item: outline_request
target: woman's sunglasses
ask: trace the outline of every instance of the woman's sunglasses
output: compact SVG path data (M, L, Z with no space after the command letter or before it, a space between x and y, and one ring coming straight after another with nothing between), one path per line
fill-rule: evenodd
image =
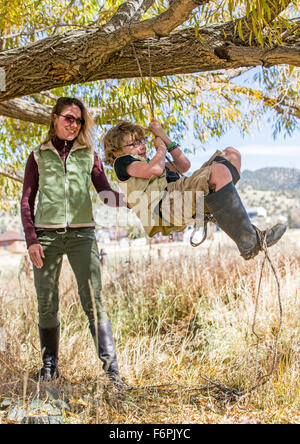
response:
M71 124L74 124L76 121L77 126L83 126L85 122L84 119L75 118L75 117L71 115L67 115L59 114L60 116L64 117L67 122Z

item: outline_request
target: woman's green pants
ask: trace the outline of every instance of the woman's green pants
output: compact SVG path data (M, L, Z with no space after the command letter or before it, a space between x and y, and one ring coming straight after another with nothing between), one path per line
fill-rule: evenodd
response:
M58 326L59 295L58 286L64 253L66 255L77 280L78 290L82 306L88 318L91 325L108 319L107 315L101 300L101 280L100 261L98 247L96 242L94 229L90 228L70 229L64 233L44 230L38 232L38 238L43 249L45 257L43 260L44 264L41 269L34 267L34 281L37 294L39 317L39 326L42 328L53 328Z

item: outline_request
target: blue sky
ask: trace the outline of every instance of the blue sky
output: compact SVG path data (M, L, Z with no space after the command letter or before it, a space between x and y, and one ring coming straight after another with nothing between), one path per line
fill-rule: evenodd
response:
M242 155L242 170L255 170L267 167L278 167L295 168L300 170L300 129L295 130L292 136L284 136L279 134L275 140L272 135L273 131L272 125L267 121L271 116L271 112L263 115L260 124L261 130L255 129L256 125L253 124L253 128L250 135L242 136L237 129L233 129L227 132L225 136L218 140L210 141L206 146L206 152L199 151L196 156L190 157L192 162L192 172L198 168L214 153L216 149L223 149L229 146L232 146L240 151ZM234 82L243 86L247 86L259 90L263 89L263 85L260 85L259 79L254 76L261 71L262 67L256 67L234 79ZM187 136L184 146L188 146L191 142L197 145L192 137Z
M189 157L192 163L192 172L198 168L213 154L216 149L223 149L228 146L232 146L240 151L242 155L242 171L246 169L251 170L255 170L266 167L283 167L300 169L300 130L294 132L292 137L286 136L286 139L282 136L278 136L276 140L273 139L271 126L266 123L260 132L256 131L251 135L244 138L240 135L238 131L232 130L227 133L224 137L216 141L211 141L206 147L206 151L198 151L197 155ZM188 142L194 139L187 138L183 146L188 146Z

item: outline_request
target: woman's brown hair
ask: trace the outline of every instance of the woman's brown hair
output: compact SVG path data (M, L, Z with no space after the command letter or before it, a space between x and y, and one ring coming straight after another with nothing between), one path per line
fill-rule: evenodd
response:
M90 149L94 151L94 133L95 123L93 119L89 113L86 107L82 101L76 98L62 97L57 100L56 104L53 108L51 114L50 126L48 134L46 138L45 143L46 143L55 137L56 135L54 123L54 115L60 115L66 107L74 105L80 108L83 122L77 140L81 145L86 146Z

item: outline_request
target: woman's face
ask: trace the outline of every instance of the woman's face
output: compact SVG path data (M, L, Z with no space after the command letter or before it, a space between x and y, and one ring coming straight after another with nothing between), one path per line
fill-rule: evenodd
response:
M75 105L67 106L61 111L60 115L54 114L54 125L56 136L60 139L64 140L71 141L77 138L81 129L83 124L82 120L82 116L81 109Z

